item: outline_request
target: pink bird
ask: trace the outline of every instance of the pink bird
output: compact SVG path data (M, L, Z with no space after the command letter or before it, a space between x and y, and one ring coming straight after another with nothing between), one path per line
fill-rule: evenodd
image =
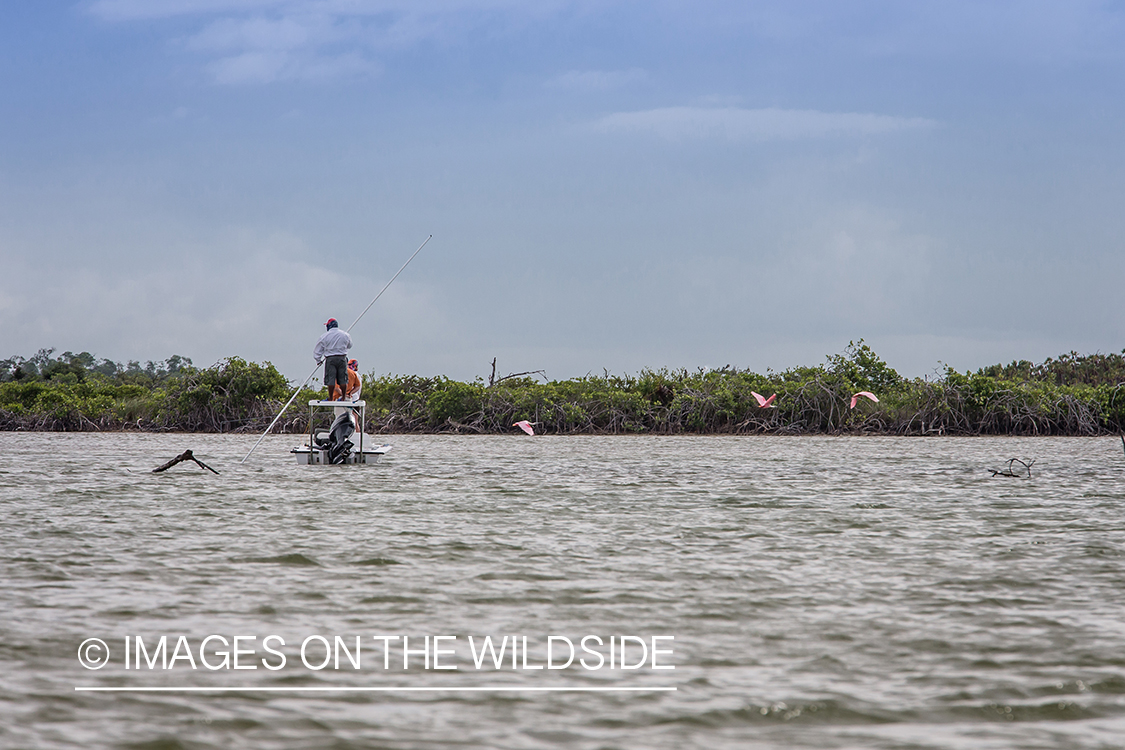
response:
M864 396L874 402L879 402L879 400L872 392L862 391L852 395L849 408L854 409L860 396Z
M525 432L529 435L535 435L534 431L532 427L532 423L526 420L522 420L513 424L512 426L518 426Z
M776 393L770 396L768 399L755 392L751 391L752 396L754 396L757 401L760 408L776 408L773 403L777 396Z

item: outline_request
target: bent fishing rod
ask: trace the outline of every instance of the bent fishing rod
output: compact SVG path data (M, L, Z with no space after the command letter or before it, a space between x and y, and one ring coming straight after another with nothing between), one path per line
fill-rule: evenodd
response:
M255 444L239 463L244 463L261 443L294 400L298 394L310 381L322 364L318 362L304 381L295 391ZM349 333L359 321L397 278L432 237L432 233L414 252L403 265L394 275L346 330Z

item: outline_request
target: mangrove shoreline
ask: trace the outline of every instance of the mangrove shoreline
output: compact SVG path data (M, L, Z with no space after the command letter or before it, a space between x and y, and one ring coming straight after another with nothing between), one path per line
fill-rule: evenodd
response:
M949 368L935 379L903 378L861 340L819 365L763 374L733 368L686 370L644 370L635 376L600 375L555 382L524 375L462 382L439 377L365 375L362 394L367 404L365 431L374 434L509 434L517 420L533 421L537 434L755 434L1000 435L1096 436L1125 431L1125 354L1063 355L1038 364L1023 361L962 373ZM202 370L180 355L159 363L121 365L84 353L53 356L53 350L41 350L35 357L0 360L0 431L263 432L292 394L292 387L270 362L259 364L232 357ZM307 400L323 397L323 390L304 389L272 430L276 433L301 433L309 429ZM879 396L878 404L862 398L855 408L848 408L852 394L867 390ZM754 394L777 395L773 408L760 408Z

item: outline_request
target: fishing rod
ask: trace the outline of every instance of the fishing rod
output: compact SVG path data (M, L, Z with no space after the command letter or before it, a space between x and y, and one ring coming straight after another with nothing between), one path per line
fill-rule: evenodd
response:
M239 463L244 463L257 448L300 392L312 378L320 367L322 363L317 363L301 385L295 391L255 444ZM432 238L432 233L414 252L403 265L394 275L346 330L349 334L353 328L403 271L421 250Z

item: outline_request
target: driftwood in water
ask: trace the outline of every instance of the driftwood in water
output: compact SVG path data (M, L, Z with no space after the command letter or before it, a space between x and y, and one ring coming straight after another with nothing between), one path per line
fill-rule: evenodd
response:
M1010 477L1016 477L1028 479L1031 477L1031 467L1035 462L1033 459L1030 463L1014 458L1008 461L1008 468L1004 470L990 470L993 477L997 476ZM1026 475L1013 471L1013 464L1019 462L1026 470Z
M190 449L152 471L154 473L162 472L171 467L183 461L189 460L193 461L201 467L214 473L219 474L218 472L195 457Z

